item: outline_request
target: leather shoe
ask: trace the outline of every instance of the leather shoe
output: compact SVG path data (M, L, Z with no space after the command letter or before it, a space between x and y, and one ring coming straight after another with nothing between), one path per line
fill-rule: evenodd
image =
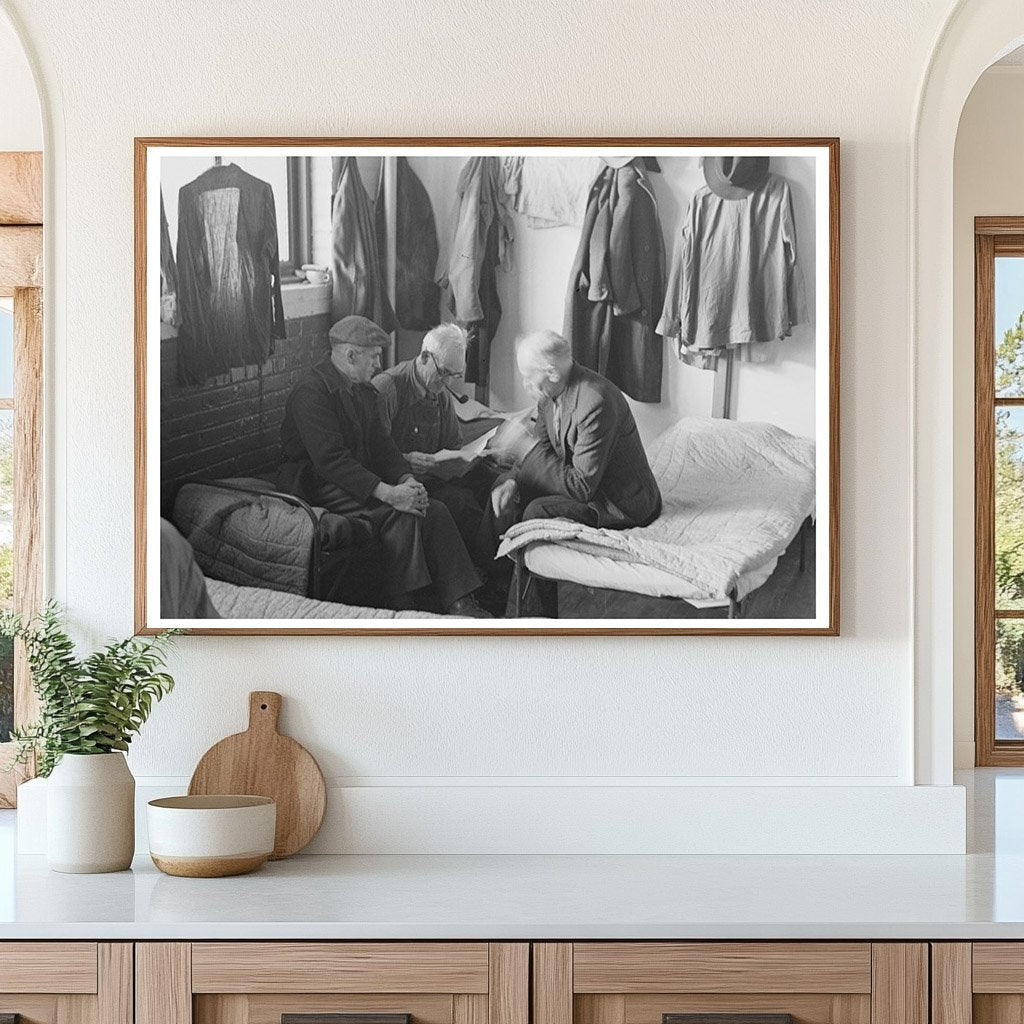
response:
M456 601L447 609L446 614L450 616L477 618L485 618L489 619L494 617L492 614L480 606L472 595L468 595Z

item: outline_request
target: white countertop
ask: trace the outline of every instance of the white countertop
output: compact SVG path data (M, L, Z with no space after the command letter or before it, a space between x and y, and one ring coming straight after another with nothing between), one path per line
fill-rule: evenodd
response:
M879 857L462 856L301 857L267 865L259 873L231 879L195 880L163 876L149 863L138 859L133 871L99 876L58 875L48 870L41 856L20 859L12 892L0 896L0 938L228 939L542 939L635 938L678 939L877 938L881 939L1024 938L1024 856L883 856Z
M0 872L0 938L183 939L843 939L1024 939L1024 773L978 772L967 778L972 853L962 856L307 856L269 864L255 874L229 879L192 880L162 875L147 858L137 858L132 871L106 875L62 875L49 871L42 856L13 857L13 814L0 812L0 864L14 867Z

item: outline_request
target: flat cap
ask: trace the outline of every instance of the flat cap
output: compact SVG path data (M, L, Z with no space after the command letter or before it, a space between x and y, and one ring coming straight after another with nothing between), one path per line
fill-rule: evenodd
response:
M345 317L337 322L330 328L329 337L332 345L345 344L361 347L386 347L390 341L389 336L375 323L366 317L355 315Z

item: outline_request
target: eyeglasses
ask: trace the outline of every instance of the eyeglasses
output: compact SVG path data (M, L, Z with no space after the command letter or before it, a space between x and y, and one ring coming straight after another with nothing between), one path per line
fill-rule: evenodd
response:
M434 353L427 351L437 371L439 378L445 381L459 378L463 375L461 371L452 371L442 367L439 363Z

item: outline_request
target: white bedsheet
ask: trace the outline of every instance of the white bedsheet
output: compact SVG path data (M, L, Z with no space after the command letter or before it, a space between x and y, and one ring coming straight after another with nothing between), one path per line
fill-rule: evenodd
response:
M754 589L749 584L773 568L815 506L814 443L769 424L686 417L652 443L647 453L663 496L663 514L648 527L617 531L591 528L564 520L535 520L517 524L508 531L498 552L501 556L526 547L539 572L544 558L541 545L555 544L578 556L570 578L593 585L652 594L672 576L684 584L674 596L720 603L732 592ZM605 559L634 566L636 573L602 572L600 563L583 564L583 557ZM650 577L649 588L638 589L636 576Z

